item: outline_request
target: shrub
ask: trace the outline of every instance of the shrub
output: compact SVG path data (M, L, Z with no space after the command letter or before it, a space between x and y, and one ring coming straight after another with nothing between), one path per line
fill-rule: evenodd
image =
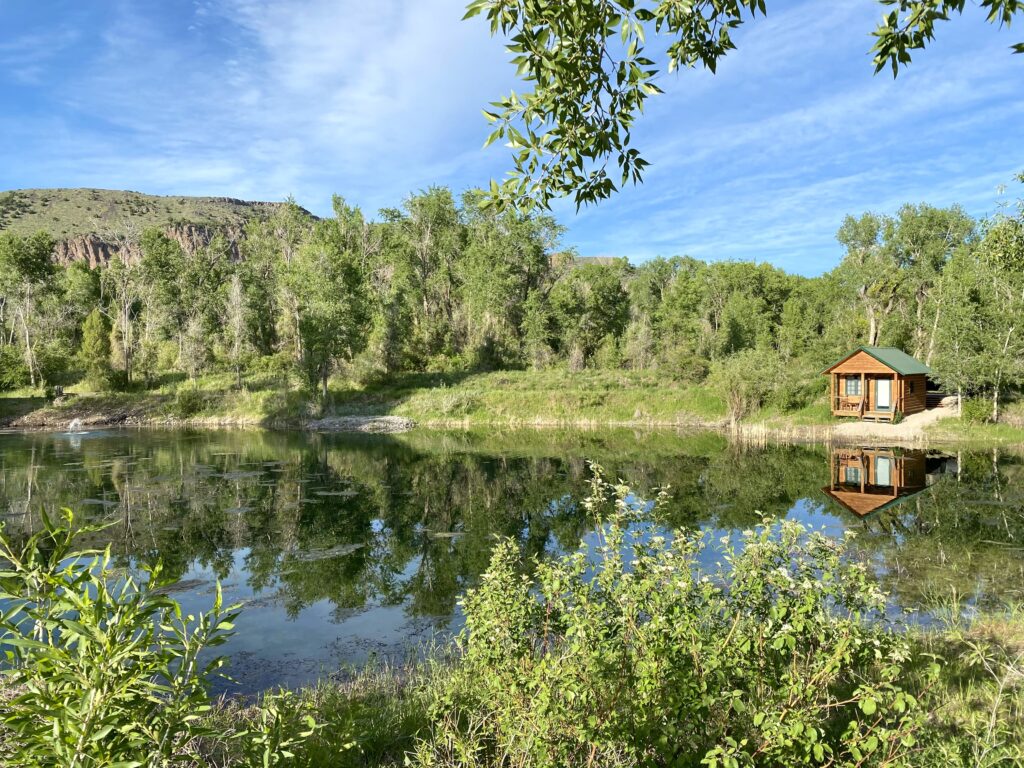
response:
M477 410L480 404L479 399L475 396L469 393L447 391L439 396L437 406L439 412L446 417L455 417L466 416Z
M196 719L210 709L209 684L224 662L220 657L200 663L200 652L224 643L231 629L234 609L223 607L219 590L212 609L197 616L183 615L179 605L159 591L166 583L159 567L150 570L144 582L122 574L112 566L109 552L73 552L73 541L78 532L95 532L97 527L74 530L72 512L64 509L62 521L55 523L43 514L44 528L20 548L0 533L0 554L8 567L0 576L0 604L5 605L0 622L0 643L9 667L3 671L18 694L8 702L2 721L17 738L12 763L19 766L165 765L172 757L183 754L194 738L210 735Z
M321 728L312 717L310 703L283 691L266 694L240 717L229 707L215 707L210 697L210 685L227 661L222 656L203 658L232 635L237 606L223 607L219 583L212 609L197 615L184 615L179 604L164 593L170 584L157 565L140 581L112 565L109 551L74 551L77 536L98 532L102 527L75 527L71 510L64 510L58 522L43 514L44 529L19 547L0 530L0 557L7 569L0 573L0 649L4 653L8 686L0 717L5 729L0 748L5 767L40 768L44 766L161 768L170 765L314 766L318 762L308 754L308 740ZM336 753L354 746L345 723L335 723L330 744Z
M51 340L38 344L34 350L40 381L46 386L51 386L68 383L69 362L72 357L72 353L68 344L63 341Z
M21 353L15 346L0 346L0 391L6 391L20 388L29 384L30 380L30 375Z
M280 352L273 354L256 357L249 367L250 372L256 375L267 375L278 378L286 378L296 373L297 367L293 356L287 352Z
M624 487L607 484L597 472L586 507L599 518L599 540L592 550L532 564L529 576L512 540L498 545L482 583L464 599L466 626L460 640L463 653L437 702L434 728L412 757L418 765L501 766L620 765L764 766L893 764L906 758L925 719L921 704L901 687L911 655L907 640L881 624L886 598L872 583L865 566L846 557L845 544L787 522L746 532L737 546L725 544L724 567L704 572L701 535L682 531L664 537L637 518L648 506Z
M966 398L962 404L962 419L971 423L986 423L991 420L992 406L990 402L981 398Z
M794 411L808 406L826 394L828 389L826 378L819 375L815 368L791 359L778 369L777 376L768 400L782 411Z
M707 383L722 394L727 404L728 417L733 424L760 407L774 390L776 381L780 374L781 364L778 356L769 351L755 350L743 350L715 363Z
M200 413L205 407L206 403L206 399L203 393L195 387L187 387L183 386L178 388L175 394L175 399L169 409L172 416L181 419L188 419Z
M82 330L82 341L78 355L80 362L85 369L87 382L94 388L101 391L109 389L111 385L110 376L111 371L110 360L110 324L106 316L96 307L84 320Z

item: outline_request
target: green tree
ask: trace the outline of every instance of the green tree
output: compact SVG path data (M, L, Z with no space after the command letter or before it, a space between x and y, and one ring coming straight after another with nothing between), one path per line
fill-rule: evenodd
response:
M1008 389L1020 388L1024 381L1024 206L1016 216L998 216L988 223L979 248L980 261L983 266L988 298L988 310L984 315L983 349L985 353L984 362L979 378L987 384L991 392L993 422L999 419L1001 402Z
M111 318L112 354L115 364L124 374L124 380L128 385L132 382L134 358L139 346L138 322L141 314L145 283L142 277L140 267L132 261L128 253L122 252L112 260L101 274L101 287L106 305Z
M10 332L6 340L6 344L13 344L15 338L19 338L31 386L35 386L42 378L36 347L40 320L39 312L40 302L52 288L57 269L53 259L54 240L46 233L40 232L27 237L22 237L9 233L0 233L0 315L0 320L10 314Z
M110 325L109 321L99 308L95 308L89 314L84 321L82 329L82 341L79 353L79 358L85 370L87 379L94 385L104 389L109 385L111 348L110 341Z
M366 306L359 249L360 236L363 220L360 210L346 205L340 198L335 198L335 218L317 222L309 240L300 247L287 272L287 285L299 299L299 330L303 353L301 363L311 388L320 387L322 396L326 399L328 394L328 379L339 362L352 360L366 339Z
M582 368L608 335L616 338L621 335L628 321L628 296L623 287L623 277L628 264L622 260L611 264L588 262L577 265L553 287L550 296L553 317L557 326L559 351L567 356L573 369Z
M492 180L490 201L528 208L536 203L546 208L553 198L572 195L578 206L610 197L620 185L640 182L647 163L631 142L634 125L648 98L662 92L655 82L660 70L702 67L714 73L720 59L736 46L731 35L744 22L767 14L766 0L587 0L565 3L524 0L470 0L465 17L486 16L492 33L506 38L511 61L526 84L483 111L494 127L487 144L504 138L512 148L514 169L500 186ZM894 75L933 38L936 23L964 10L966 0L879 0L882 5L893 7L875 31L874 60L876 72L890 64ZM1024 7L1020 0L981 0L990 23L1008 24ZM660 63L647 48L647 38L670 40Z

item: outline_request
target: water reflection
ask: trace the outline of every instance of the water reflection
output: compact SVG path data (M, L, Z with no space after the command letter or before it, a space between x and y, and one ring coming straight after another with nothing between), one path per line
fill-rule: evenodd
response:
M897 448L843 448L832 449L830 465L830 484L822 488L823 492L843 508L860 517L886 509L920 493L937 481L946 473L956 474L956 458L947 454Z
M96 544L109 544L123 568L163 560L166 570L181 578L176 597L191 611L209 605L216 580L222 581L227 599L246 603L236 636L227 647L240 690L304 682L345 662L360 663L373 654L398 655L414 643L458 626L457 600L485 569L495 537L511 537L531 557L575 547L590 525L577 501L587 492L588 458L602 462L610 476L626 480L645 496L668 484L673 495L660 523L728 533L748 528L766 516L795 518L833 533L857 530L857 545L902 606L923 608L933 595L954 587L985 603L1019 595L1024 578L1024 467L1018 455L987 452L958 455L882 449L834 451L813 447L741 448L716 435L635 434L630 432L469 434L412 433L401 437L326 436L256 432L111 432L73 435L0 435L0 512L11 532L27 534L39 528L38 509L71 505L82 518L115 523Z

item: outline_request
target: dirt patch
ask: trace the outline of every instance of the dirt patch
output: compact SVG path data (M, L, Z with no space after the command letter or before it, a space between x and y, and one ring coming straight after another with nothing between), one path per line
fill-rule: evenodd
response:
M391 434L409 431L416 425L412 419L396 416L345 416L343 417L332 417L308 421L303 424L304 429L321 432L354 432L384 434Z
M886 441L896 444L926 442L926 429L942 419L956 416L956 408L943 406L906 416L901 422L897 424L856 421L835 425L833 432L833 436L837 442L858 441Z
M8 420L7 426L26 429L66 428L76 420L83 426L137 425L149 422L153 419L155 408L164 406L164 401L148 397L145 401L135 402L117 401L82 397L73 399L59 405L48 405L14 417Z

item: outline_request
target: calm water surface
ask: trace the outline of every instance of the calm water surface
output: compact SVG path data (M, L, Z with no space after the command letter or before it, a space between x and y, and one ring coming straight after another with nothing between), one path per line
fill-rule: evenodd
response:
M39 508L73 507L83 518L115 522L103 535L124 568L160 560L180 581L175 595L190 611L208 608L218 578L228 601L245 604L235 636L226 647L237 692L304 683L376 656L400 658L415 646L459 627L457 600L485 568L496 536L514 536L526 553L537 555L575 548L590 526L577 501L585 495L591 458L643 494L668 484L673 496L659 523L705 529L712 539L753 526L764 517L795 519L834 534L855 530L857 554L872 564L900 607L924 612L956 591L978 606L1024 597L1024 459L1006 451L959 452L803 447L740 448L715 435L525 432L488 435L429 433L382 437L236 431L93 431L80 434L0 434L0 514L13 534L39 529Z

